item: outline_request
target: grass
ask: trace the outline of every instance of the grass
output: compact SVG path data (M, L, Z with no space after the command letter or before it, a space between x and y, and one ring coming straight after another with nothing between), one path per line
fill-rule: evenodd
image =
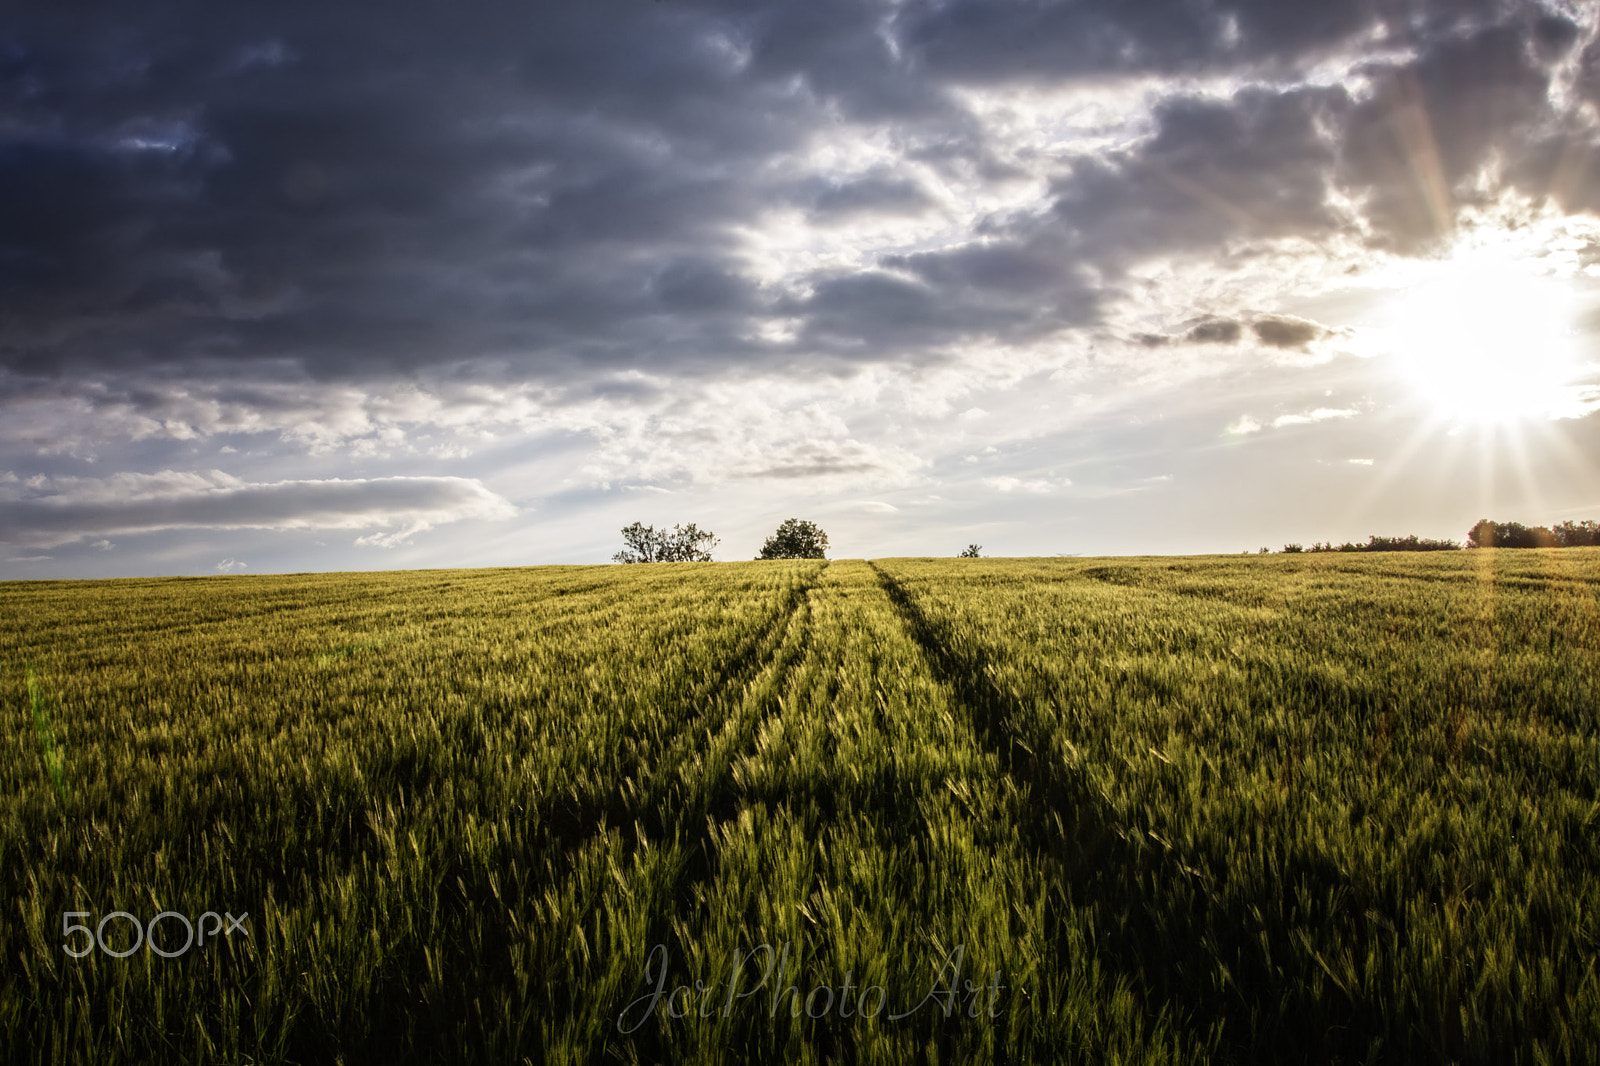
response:
M0 584L0 691L14 723L0 737L0 1063L667 1062L1600 1062L1600 846L1600 548L1456 553L1121 559L812 561ZM95 927L112 913L249 916L180 956L67 954L63 915ZM134 943L127 919L103 929L113 951ZM152 939L175 950L183 933L170 919Z

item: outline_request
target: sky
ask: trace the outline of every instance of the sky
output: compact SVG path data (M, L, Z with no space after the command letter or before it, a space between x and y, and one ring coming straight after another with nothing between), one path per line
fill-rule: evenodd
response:
M1228 553L1403 533L1460 540L1480 517L1540 524L1600 518L1600 40L1595 2L1176 0L594 0L587 2L23 3L0 21L0 579L286 572L607 562L630 522L715 530L717 559L750 559L784 518L816 521L838 557L953 556L973 542L988 556Z

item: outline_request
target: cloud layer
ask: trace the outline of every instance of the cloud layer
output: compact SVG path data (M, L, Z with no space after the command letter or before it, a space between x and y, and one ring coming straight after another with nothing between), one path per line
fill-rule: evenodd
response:
M1452 3L1412 5L1404 22L1375 18L1368 4L1319 5L1315 17L1274 14L1275 5L1091 4L604 4L581 13L557 7L486 9L467 19L406 3L378 18L298 3L250 14L176 2L111 9L93 23L51 7L28 10L11 31L0 73L6 121L0 144L0 290L7 302L0 357L12 381L159 367L206 378L224 372L360 381L471 361L479 373L563 386L610 367L693 372L819 358L927 357L977 338L1011 342L1095 323L1123 292L1118 275L1146 258L1291 237L1411 250L1448 234L1459 206L1514 188L1579 207L1596 204L1595 128L1580 106L1595 99L1594 56L1571 12ZM985 92L1130 85L1115 108L1126 135L1107 151L1015 135L981 117ZM1031 182L1048 191L1017 216L982 203ZM813 247L771 248L787 225ZM850 257L830 263L830 235Z
M0 483L6 505L0 520L0 542L30 548L50 548L92 538L185 529L374 530L356 542L390 547L436 525L470 520L487 521L512 517L516 509L473 479L442 477L399 477L365 480L317 480L251 484L215 470L205 474L168 471L152 475L123 474L103 479L10 479Z
M61 544L182 528L361 528L370 547L531 496L599 498L639 488L750 499L940 490L964 454L1153 417L1184 390L1298 366L1341 394L1221 398L1207 416L1210 436L1249 437L1240 427L1356 422L1388 401L1373 360L1355 370L1370 309L1405 292L1404 266L1444 261L1482 235L1545 234L1519 252L1594 306L1600 261L1600 12L1590 0L1418 0L1403 7L1266 0L789 0L753 5L704 0L446 8L407 0L375 9L294 0L248 11L189 0L68 7L26 0L0 33L0 468L50 480L55 496L20 496L0 529L14 543ZM971 492L1021 501L1093 495L1061 462L974 471ZM1127 486L1165 472L1128 469Z

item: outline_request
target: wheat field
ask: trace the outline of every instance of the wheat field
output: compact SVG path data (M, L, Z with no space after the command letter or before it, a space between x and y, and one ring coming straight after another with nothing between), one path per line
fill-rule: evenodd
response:
M585 1063L590 1062L1579 1063L1600 1061L1600 549L1403 554L1084 559L788 561L0 584L0 657L9 727L0 733L0 1061L7 1063Z

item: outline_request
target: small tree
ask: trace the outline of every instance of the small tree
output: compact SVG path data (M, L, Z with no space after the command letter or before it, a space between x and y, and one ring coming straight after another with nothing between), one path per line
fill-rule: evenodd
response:
M968 547L959 554L958 558L980 558L981 545L973 544L969 544Z
M680 562L712 562L710 550L719 540L709 531L700 531L693 522L685 527L676 525L670 530L655 531L654 527L635 522L621 531L627 547L613 556L613 561L621 563Z
M827 534L812 522L791 518L784 521L764 545L757 559L824 559L829 545Z

